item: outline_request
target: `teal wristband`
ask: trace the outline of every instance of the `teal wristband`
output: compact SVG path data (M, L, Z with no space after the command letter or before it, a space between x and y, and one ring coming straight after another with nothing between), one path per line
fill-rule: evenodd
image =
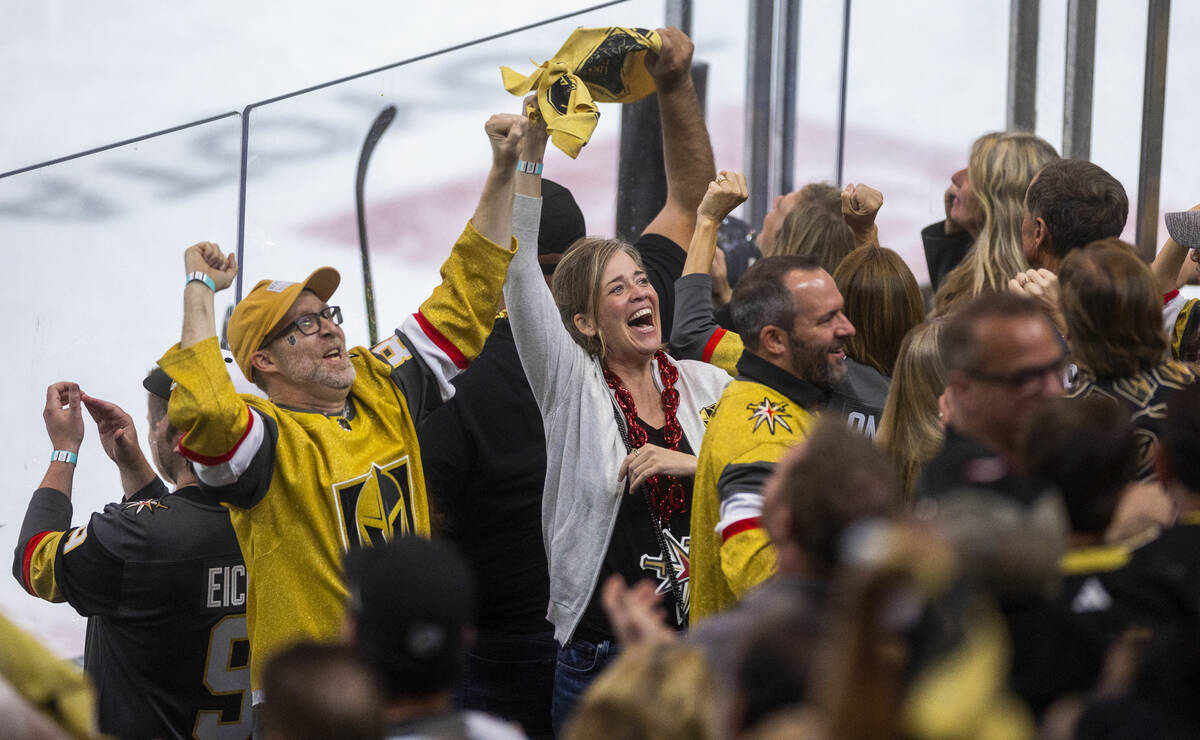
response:
M53 451L50 457L51 462L63 462L75 465L78 458L76 453L65 450L53 450Z
M516 168L517 172L536 175L541 175L543 170L543 163L518 160Z
M197 271L186 274L185 284L195 281L201 282L207 286L211 290L215 293L216 289L214 281L205 273Z

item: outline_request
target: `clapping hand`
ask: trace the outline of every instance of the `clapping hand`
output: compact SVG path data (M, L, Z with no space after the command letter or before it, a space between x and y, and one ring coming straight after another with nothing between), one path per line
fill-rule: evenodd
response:
M108 456L120 467L131 467L141 462L144 458L139 446L133 419L117 405L82 393L81 398L85 407L96 423L102 446Z

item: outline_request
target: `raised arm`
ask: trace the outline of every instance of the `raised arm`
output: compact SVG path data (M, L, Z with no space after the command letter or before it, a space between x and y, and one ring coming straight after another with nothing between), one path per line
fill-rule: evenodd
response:
M46 472L39 487L29 502L14 552L13 574L29 594L51 601L64 601L55 578L55 560L66 531L70 526L72 507L70 501L78 452L84 435L80 386L71 382L58 382L47 389L43 418L53 452Z
M53 449L71 454L68 461L53 459L39 489L31 497L21 528L14 557L13 574L29 594L53 602L68 601L81 615L112 615L119 609L121 596L126 586L123 570L129 551L128 527L122 504L111 504L102 512L93 514L86 525L71 528L72 508L71 497L76 455L83 437L82 409L87 397L76 384L63 382L49 387L43 416Z
M574 382L579 380L582 369L588 360L586 353L572 340L562 323L557 306L549 290L537 259L537 248L541 209L541 177L537 170L543 159L547 138L544 122L532 119L522 147L521 161L534 164L517 174L516 195L513 206L514 231L518 241L518 252L512 263L504 289L504 296L514 337L523 368L543 415L558 405L559 399L569 397Z
M185 273L188 277L184 290L184 313L180 348L185 349L210 337L216 337L214 303L214 294L229 287L237 273L237 262L235 254L223 255L216 244L209 242L199 242L184 251ZM200 279L192 279L196 275L207 275L211 282L211 286Z
M65 452L77 457L84 434L84 426L82 416L82 392L77 384L72 382L59 382L48 387L46 402L43 412L43 419L54 453ZM50 462L40 487L56 489L70 499L76 463L55 459Z
M697 359L715 364L736 376L736 364L743 347L736 333L726 331L717 325L713 315L712 288L709 273L717 247L717 237L720 224L729 213L747 198L746 180L742 174L722 171L718 179L709 184L705 195L697 210L696 224L682 274L675 286L676 296L675 311L670 342L675 354L683 359Z
M1179 287L1179 276L1190 249L1200 247L1200 244L1181 244L1169 235L1151 264L1151 269L1160 294L1167 294ZM1190 212L1200 211L1200 203L1191 208Z
M661 53L646 55L646 65L656 82L662 127L664 163L668 190L666 204L645 228L644 233L660 234L681 245L689 244L696 221L696 210L705 194L707 185L715 176L715 166L711 143L691 76L691 65L694 46L691 40L677 28L661 28L656 30L662 40Z
M492 164L474 214L441 269L442 281L414 314L403 321L396 337L390 337L375 347L375 355L396 359L404 357L405 353L392 345L398 341L422 357L437 383L440 398L430 398L428 403L416 401L430 396L416 390L424 378L401 379L410 407L418 421L439 402L454 395L449 380L469 366L470 361L478 355L491 331L499 304L505 275L515 250L512 227L512 214L516 162L527 125L520 115L492 115L484 126L492 151Z
M490 117L484 126L492 148L492 165L478 204L471 221L479 233L494 244L508 244L512 234L512 202L516 179L515 167L528 123L521 115L498 114Z
M716 251L720 225L727 215L747 199L748 193L744 175L737 172L721 171L717 179L709 183L702 199L697 208L695 227L691 239L687 257L681 275L697 273L709 274Z
M213 307L214 294L229 287L237 273L236 260L232 254L226 256L214 243L203 242L187 247L184 253L185 272L189 276L184 288L184 314L180 345L170 348L157 362L175 384L168 405L169 423L184 434L177 451L194 463L197 479L208 489L219 489L213 497L244 507L251 507L267 491L274 458L274 444L277 433L274 421L263 414L252 410L238 394L228 373L216 336Z

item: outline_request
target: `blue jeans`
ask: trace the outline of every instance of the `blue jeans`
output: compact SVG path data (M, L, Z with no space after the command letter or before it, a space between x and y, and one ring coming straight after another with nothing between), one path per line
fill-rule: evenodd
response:
M551 704L558 647L551 630L540 633L523 634L481 629L471 649L467 652L463 675L455 695L455 704L458 708L481 711L520 724L531 739L552 738L551 719Z
M555 672L552 708L553 728L556 735L560 734L579 700L590 684L620 652L610 639L597 644L576 638L560 648Z

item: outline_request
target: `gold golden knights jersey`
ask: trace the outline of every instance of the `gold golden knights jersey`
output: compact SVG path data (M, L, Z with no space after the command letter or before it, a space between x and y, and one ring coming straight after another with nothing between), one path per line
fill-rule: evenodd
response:
M761 522L763 484L789 448L803 440L815 419L813 410L825 402L829 394L746 351L737 365L741 374L727 386L708 425L700 451L694 488L691 527L691 626L707 617L734 605L746 591L770 577L775 571L775 553Z
M296 640L333 641L340 632L346 594L340 565L345 551L410 534L429 535L429 516L416 427L425 415L453 393L448 380L478 354L491 328L507 266L514 251L492 244L469 224L442 269L443 282L395 334L369 351L359 346L350 351L357 374L343 413L336 415L282 407L262 398L238 395L228 377L215 337L185 349L173 348L158 363L176 383L169 406L170 422L185 433L179 452L196 463L201 483L228 506L248 572L247 615L252 652L251 683L258 701L263 666L277 652Z

